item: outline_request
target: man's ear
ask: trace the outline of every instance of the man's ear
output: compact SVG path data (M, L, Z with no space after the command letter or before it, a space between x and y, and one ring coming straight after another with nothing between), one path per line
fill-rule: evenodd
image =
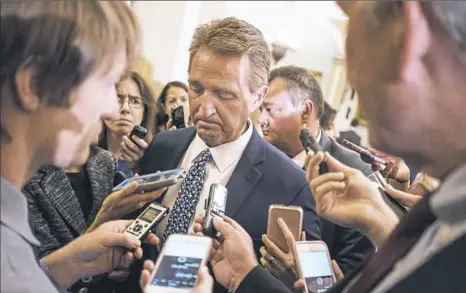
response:
M302 103L301 108L301 120L302 124L307 124L312 115L313 110L314 106L313 104L310 100L306 100Z
M419 76L419 70L421 70L422 64L421 64L424 57L429 49L432 40L431 39L430 28L423 12L423 10L419 1L403 1L403 21L404 31L403 38L404 36L402 51L402 57L400 67L401 78L406 81L414 77Z
M357 3L357 1L336 1L338 6L341 8L346 15L349 15L351 11Z
M265 85L256 90L254 97L249 106L249 112L252 113L258 109L259 109L265 98L268 91L268 85Z
M35 91L33 87L32 79L33 75L33 70L29 68L27 69L22 69L18 71L15 75L15 84L16 88L17 104L25 111L30 112L34 112L39 108L40 104L40 100Z

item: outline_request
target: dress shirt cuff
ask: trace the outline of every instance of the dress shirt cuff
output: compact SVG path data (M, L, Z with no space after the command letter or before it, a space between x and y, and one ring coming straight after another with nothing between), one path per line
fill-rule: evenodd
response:
M39 260L39 264L42 270L52 283L56 288L57 288L58 292L66 292L62 287L61 285L56 282L56 281L52 276L49 268L47 264L45 262L44 264L43 258Z

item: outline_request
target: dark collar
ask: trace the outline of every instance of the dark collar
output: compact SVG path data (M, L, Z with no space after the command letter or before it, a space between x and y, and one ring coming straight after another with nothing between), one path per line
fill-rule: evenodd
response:
M24 195L9 182L5 178L1 177L1 224L7 226L15 232L23 237L27 241L34 245L38 245L40 244L33 234L28 222L28 208L27 201Z

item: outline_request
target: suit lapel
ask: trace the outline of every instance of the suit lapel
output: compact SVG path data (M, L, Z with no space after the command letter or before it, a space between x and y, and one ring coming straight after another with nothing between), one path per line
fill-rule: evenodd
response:
M160 166L166 170L173 169L177 168L181 161L188 148L195 136L196 132L194 127L190 127L188 128L176 131L180 131L180 135L172 135L171 138L174 141L170 141L164 145L161 154L173 154L160 157Z
M113 178L113 176L109 176L108 171L102 164L102 160L96 155L93 155L88 161L85 167L87 171L87 175L89 179L91 185L92 199L93 201L91 211L88 218L86 221L89 226L93 221L101 207L104 199L108 196L108 192L113 187L108 185L112 183L108 181L109 177Z
M226 215L230 217L234 217L259 180L262 174L256 165L264 161L265 159L264 145L265 143L254 128L250 141L247 146L227 184L227 188L229 196L227 198Z
M64 220L77 235L81 235L87 227L87 225L81 210L78 200L66 175L62 169L51 167L47 167L44 179L41 183L41 186L45 193L50 199L52 203L58 212L63 218Z

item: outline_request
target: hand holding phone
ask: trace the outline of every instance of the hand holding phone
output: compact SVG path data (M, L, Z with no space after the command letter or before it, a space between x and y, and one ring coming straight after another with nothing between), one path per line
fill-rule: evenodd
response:
M189 293L196 285L200 268L205 265L212 246L212 238L189 235L175 235L169 236L158 258L148 284L144 288L144 293L157 293L161 292L170 293Z
M289 253L289 249L285 238L278 223L278 219L282 219L285 223L291 232L295 240L295 241L299 241L302 229L303 210L301 207L295 206L271 205L269 208L268 220L267 233L267 237L281 250L285 253Z
M322 241L303 241L295 243L295 247L297 259L299 278L305 280L305 288L306 292L315 293L325 292L336 283L336 278L332 266L330 255L326 244Z

